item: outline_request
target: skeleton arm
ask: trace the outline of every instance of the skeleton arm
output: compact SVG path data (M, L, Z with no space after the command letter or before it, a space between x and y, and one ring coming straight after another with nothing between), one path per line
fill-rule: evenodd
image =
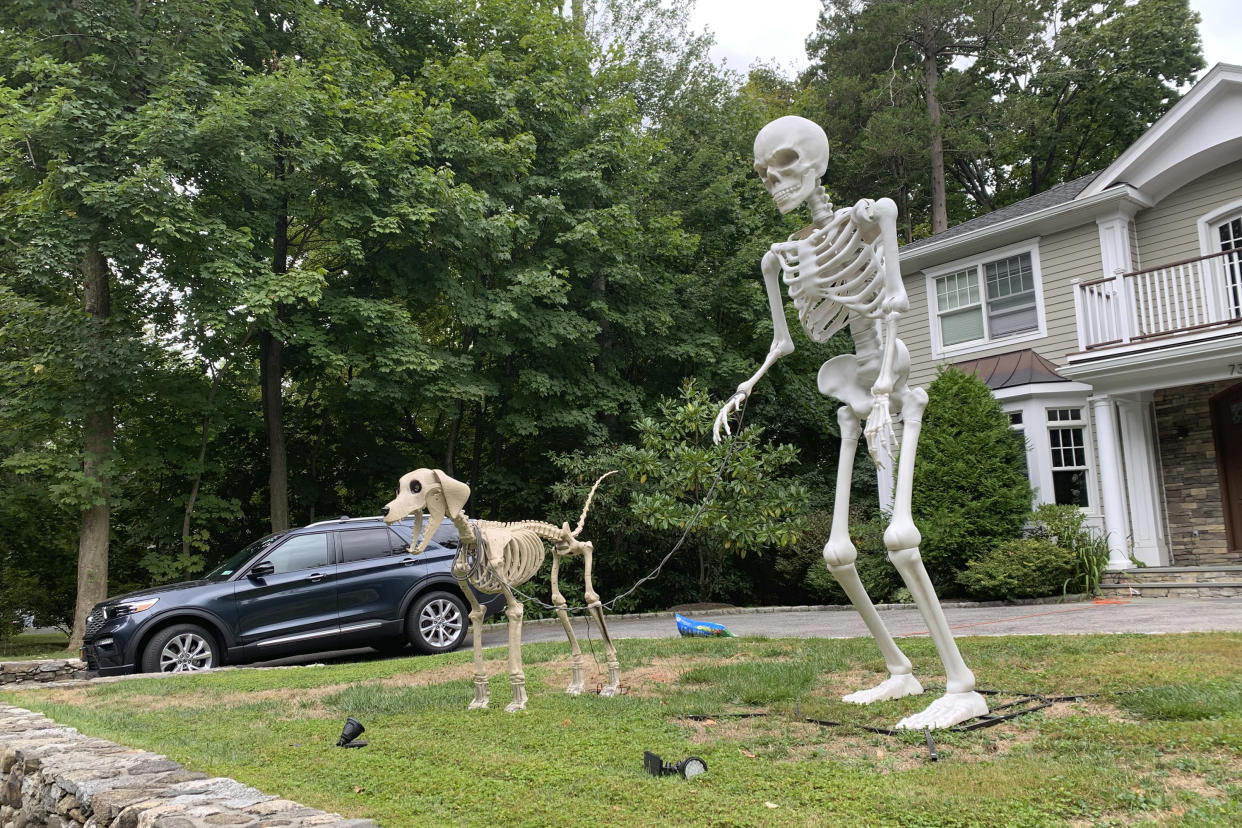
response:
M750 378L739 385L736 391L720 410L713 424L713 440L718 443L722 432L726 435L731 434L729 418L739 410L757 383L777 360L793 352L795 347L790 336L784 309L784 300L780 289L781 265L776 253L770 250L763 257L761 265L774 328L773 341L764 362Z
M898 324L900 315L909 309L909 300L901 277L896 232L896 206L892 200L885 198L878 201L862 199L854 206L854 220L864 231L864 236L873 241L878 233L883 263L883 299L881 305L882 318L880 328L882 359L879 372L872 388L873 408L868 417L865 432L869 450L875 460L880 463L894 452L896 445L889 399L895 384L895 362Z

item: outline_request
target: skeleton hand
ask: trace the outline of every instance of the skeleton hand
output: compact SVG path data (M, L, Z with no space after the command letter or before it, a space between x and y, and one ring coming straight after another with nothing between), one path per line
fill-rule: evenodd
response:
M897 445L892 419L888 393L875 393L872 410L867 419L864 433L870 454L877 467L883 468L895 452Z
M713 426L713 441L718 444L721 439L721 433L729 437L732 433L728 422L733 415L740 410L748 395L747 391L739 389L729 399L720 410L715 419Z

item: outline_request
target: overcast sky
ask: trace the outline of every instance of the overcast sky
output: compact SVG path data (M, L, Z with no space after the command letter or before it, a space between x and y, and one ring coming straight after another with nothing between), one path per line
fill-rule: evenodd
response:
M733 70L744 73L754 62L775 63L787 70L798 71L806 67L804 40L814 29L822 2L818 0L699 0L692 18L694 30L710 29L715 35L717 44L713 52L716 59L726 61ZM1190 5L1203 17L1200 29L1207 66L1220 62L1242 64L1242 28L1239 24L1240 0L1191 0Z

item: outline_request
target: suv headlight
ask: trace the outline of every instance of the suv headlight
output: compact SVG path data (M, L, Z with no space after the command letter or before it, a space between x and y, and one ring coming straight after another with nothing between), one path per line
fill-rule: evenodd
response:
M160 599L153 597L148 598L140 598L110 606L105 608L105 618L112 619L129 615L147 610L154 606Z

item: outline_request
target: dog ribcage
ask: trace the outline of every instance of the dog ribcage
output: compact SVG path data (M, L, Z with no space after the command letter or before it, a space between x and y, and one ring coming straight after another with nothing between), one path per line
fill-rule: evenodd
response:
M884 266L882 245L878 236L872 243L866 241L851 217L852 210L845 208L835 212L831 221L825 227L814 230L806 239L795 239L771 246L781 264L783 281L798 313L800 323L812 341L824 343L849 323L851 314L871 318L879 318L884 298Z
M560 528L538 521L527 521L508 523L480 520L472 522L483 541L484 549L473 554L470 581L481 591L488 593L502 593L504 586L515 587L524 584L537 574L546 556L545 541L560 542L565 534ZM501 560L498 568L489 564L487 553L497 547L501 550Z

